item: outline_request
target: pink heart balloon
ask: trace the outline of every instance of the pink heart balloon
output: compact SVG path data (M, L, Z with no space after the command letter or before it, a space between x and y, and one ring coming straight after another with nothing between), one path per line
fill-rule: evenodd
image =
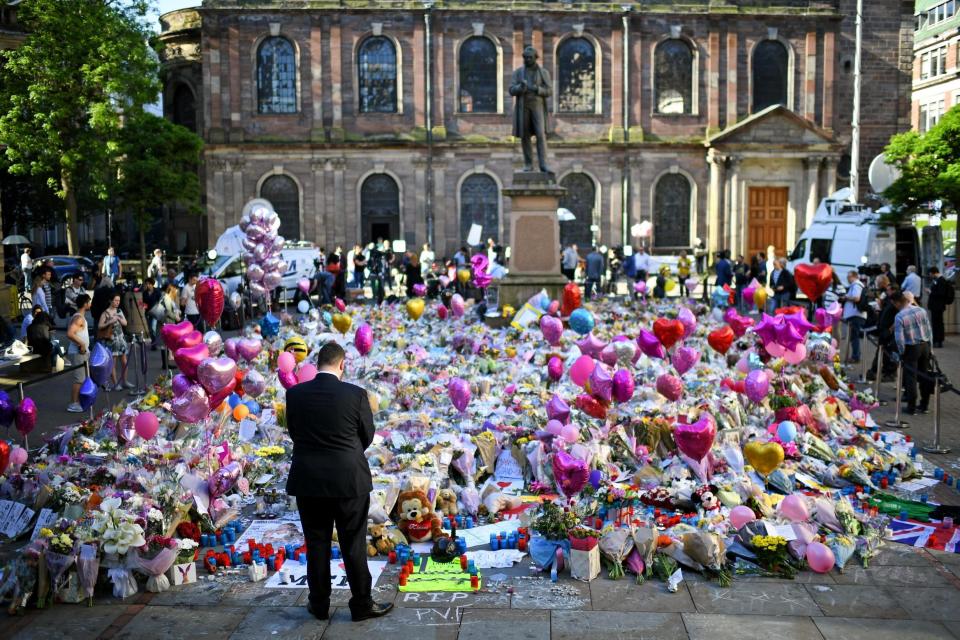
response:
M635 380L630 370L626 369L618 369L613 376L613 397L616 401L621 403L629 401L633 396L635 389Z
M209 415L210 409L208 396L202 387L198 384L194 384L182 395L174 399L171 403L171 410L178 420L189 423L197 423L201 421Z
M552 461L552 468L557 487L565 496L572 497L581 491L589 479L589 468L585 462L572 456L563 450L558 450L554 455Z
M666 354L663 346L660 342L656 335L649 331L641 328L640 334L637 339L637 343L641 351L649 357L664 359Z
M214 358L208 357L201 362L197 369L197 376L198 380L208 394L213 394L223 389L231 381L235 382L237 366L235 361L227 357L222 357ZM217 406L217 404L212 403L212 406Z
M241 338L233 337L224 341L223 346L223 350L226 356L227 356L234 360L238 360L237 344Z
M174 396L175 397L182 395L193 383L187 376L181 373L177 373L173 378L171 384Z
M656 390L669 400L674 401L678 400L683 395L683 382L678 377L668 374L663 374L656 379Z
M236 460L217 470L208 480L208 490L211 498L215 498L221 496L232 488L236 484L240 477L242 470L240 465Z
M196 380L199 365L204 359L209 357L209 351L206 345L201 342L192 346L179 348L176 352L174 358L178 367L183 374L192 380Z
M700 417L695 423L689 424L677 422L674 432L674 439L680 451L696 461L702 460L708 453L714 442L717 430L716 422L710 414L703 412Z
M218 391L209 394L209 406L213 409L219 407L226 398L233 393L237 386L237 381L234 379L228 382L225 386Z
M169 323L162 326L161 333L161 337L168 350L173 351L177 349L180 339L187 334L194 330L192 323L187 320L175 324Z
M203 342L203 335L201 332L194 330L182 335L179 342L178 341L177 349L194 346Z
M448 385L448 394L452 403L457 410L461 412L465 411L470 401L471 393L469 383L465 380L461 378L453 378Z
M699 351L692 347L681 346L674 350L672 357L672 362L679 375L682 376L699 362L701 355Z
M239 340L236 346L237 354L244 360L249 362L255 359L260 352L262 347L262 343L259 339L251 338L244 338Z
M540 320L540 328L546 341L552 346L556 346L560 344L560 340L563 332L563 325L561 320L555 317L548 315L543 315Z
M296 375L295 371L279 371L278 374L278 379L283 387L286 389L288 389L295 385L299 382Z
M372 348L374 339L372 327L366 323L357 328L354 339L354 344L361 356L364 356L368 354Z
M591 333L576 343L582 354L597 358L607 344Z
M618 361L617 351L615 345L612 343L608 343L601 351L599 355L600 360L605 364L612 366L616 365Z
M569 419L571 410L568 404L561 398L555 394L547 404L546 409L548 419L553 420L557 420L565 424L569 422Z
M460 294L454 294L451 299L450 304L450 308L455 318L456 317L463 317L465 310L465 302L463 298Z
M688 337L693 334L697 326L697 321L695 316L691 310L687 307L681 307L678 313L677 319L680 321L684 328L684 332L683 334L684 338Z

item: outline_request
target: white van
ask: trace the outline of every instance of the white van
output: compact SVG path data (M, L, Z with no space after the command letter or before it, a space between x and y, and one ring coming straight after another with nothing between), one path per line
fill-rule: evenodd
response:
M897 225L885 225L880 222L880 214L863 205L851 203L848 198L850 189L843 189L822 200L811 225L802 234L788 260L788 267L792 272L797 264L810 263L817 259L832 266L836 274L844 281L846 272L867 265L878 265L887 262L898 276L905 275L907 266L914 265L920 267L920 235L916 227L909 223Z

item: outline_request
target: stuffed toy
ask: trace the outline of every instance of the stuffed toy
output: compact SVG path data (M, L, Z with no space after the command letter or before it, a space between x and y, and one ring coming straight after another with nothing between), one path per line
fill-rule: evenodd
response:
M369 522L368 525L368 532L370 539L367 545L367 552L370 557L381 555L385 555L396 548L395 544L388 534L386 525L382 523Z
M400 493L397 503L398 519L398 527L405 535L409 542L424 542L440 535L442 530L440 518L431 510L430 503L425 493L421 491L405 491Z
M387 492L382 489L373 489L370 495L370 505L367 517L375 523L383 523L389 520L389 516L386 508Z
M717 510L720 506L720 500L718 495L719 491L717 486L710 484L699 486L692 494L690 499L696 507L700 507L707 511Z
M436 501L436 509L437 513L443 516L455 516L460 512L457 503L457 497L455 493L452 489L446 488L438 491Z

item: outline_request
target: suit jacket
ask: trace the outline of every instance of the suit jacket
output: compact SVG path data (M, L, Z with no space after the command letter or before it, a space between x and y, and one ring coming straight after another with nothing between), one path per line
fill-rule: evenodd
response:
M775 270L770 272L769 286L778 294L782 292L777 291L777 287L783 286L784 288L783 294L795 295L796 291L796 284L793 276L787 269L783 269L779 275L779 280L774 281Z
M513 71L509 93L516 98L513 119L512 135L519 138L524 136L524 124L523 113L527 97L523 94L520 88L521 81L525 80L525 67L521 66ZM552 94L550 74L544 67L538 65L536 79L537 96L534 100L535 105L529 105L530 108L535 108L542 111L544 131L547 131L547 100ZM534 132L526 132L526 136L532 136Z
M294 444L292 463L287 483L287 494L297 496L340 498L361 497L372 491L371 473L363 451L372 443L374 435L373 417L366 392L360 387L339 381L336 377L325 373L319 373L314 380L291 387L286 394L286 413L287 427Z

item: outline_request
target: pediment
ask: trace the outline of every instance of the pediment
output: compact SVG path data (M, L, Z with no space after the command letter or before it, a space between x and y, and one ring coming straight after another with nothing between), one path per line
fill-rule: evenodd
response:
M773 105L752 115L709 138L707 143L711 146L724 145L813 145L836 144L835 140L830 133L798 115L781 105Z

